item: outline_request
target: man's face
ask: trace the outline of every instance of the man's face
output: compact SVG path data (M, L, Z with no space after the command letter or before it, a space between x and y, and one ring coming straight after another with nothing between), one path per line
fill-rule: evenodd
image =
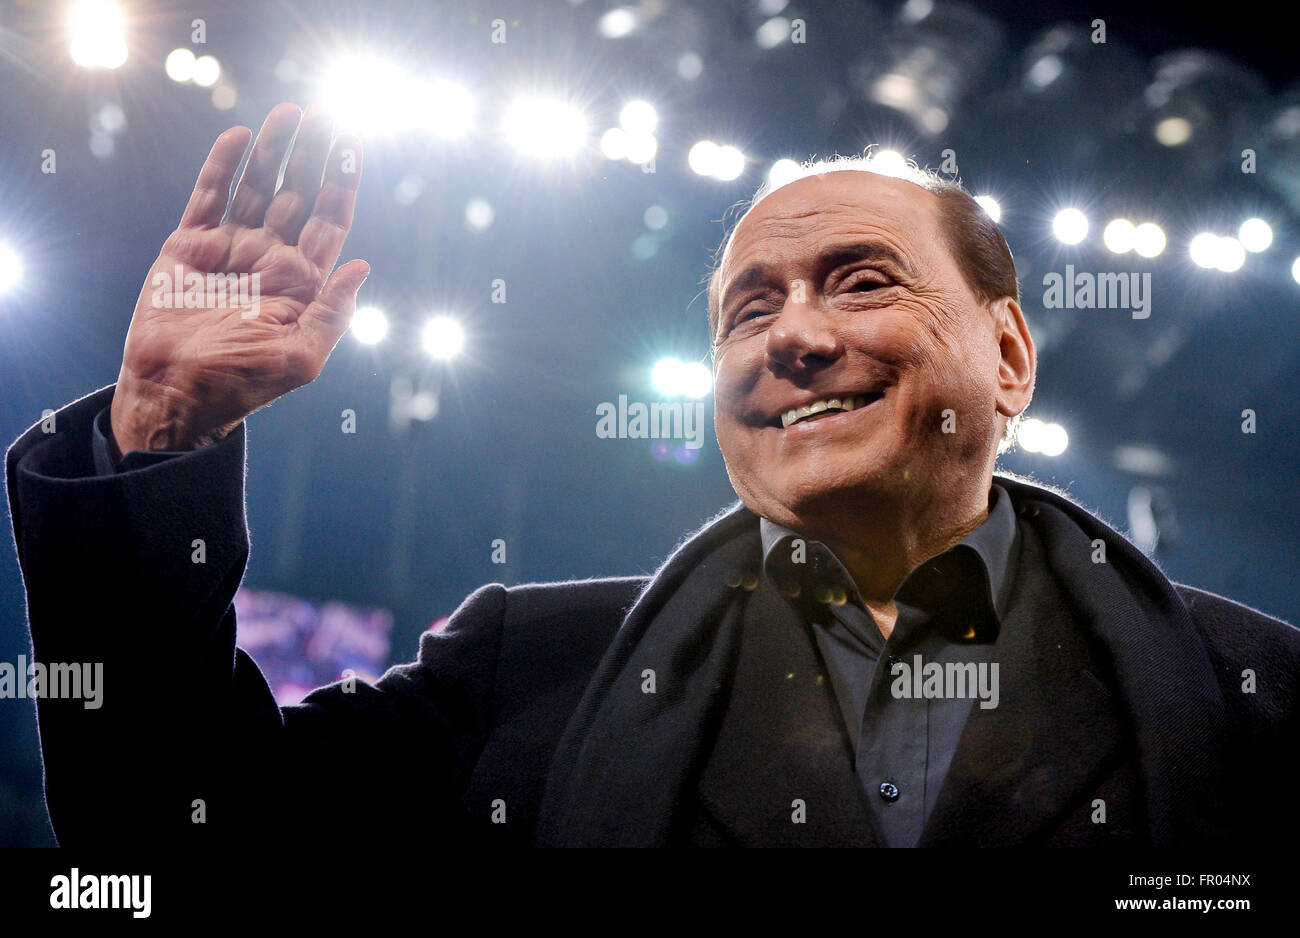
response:
M796 527L831 519L865 499L943 499L987 471L1000 426L996 397L1000 352L990 311L975 298L956 265L940 227L937 198L912 182L865 172L838 171L793 182L761 200L739 224L720 270L720 306L715 363L715 428L733 486L749 508L779 523ZM849 398L855 409L808 417L784 426L783 415L795 408Z

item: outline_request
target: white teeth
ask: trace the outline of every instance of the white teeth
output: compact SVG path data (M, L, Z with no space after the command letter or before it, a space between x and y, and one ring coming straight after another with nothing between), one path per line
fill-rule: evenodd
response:
M812 415L829 410L850 411L863 405L864 399L859 397L847 397L843 398L834 398L817 401L807 405L791 409L782 414L781 419L783 428L788 427L792 424Z

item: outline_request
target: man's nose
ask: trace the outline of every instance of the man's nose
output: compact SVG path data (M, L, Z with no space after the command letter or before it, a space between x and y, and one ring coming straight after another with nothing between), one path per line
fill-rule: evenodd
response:
M766 351L770 366L773 370L795 375L815 371L843 355L843 348L827 311L810 295L796 284L789 292L785 303L775 322L770 325L766 335Z

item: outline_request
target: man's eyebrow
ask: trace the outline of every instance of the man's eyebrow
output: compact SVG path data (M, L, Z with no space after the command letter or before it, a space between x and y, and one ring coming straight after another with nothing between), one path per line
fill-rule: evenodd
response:
M819 259L819 273L823 274L843 265L857 261L867 261L888 262L898 267L905 273L910 275L912 271L911 267L904 258L895 251L882 243L876 242L865 242L848 245L837 246L823 253Z
M719 305L720 309L726 309L730 297L739 292L746 291L764 282L774 278L774 271L766 265L760 263L751 265L738 274L725 289Z
M833 269L857 261L870 261L891 263L910 276L913 268L897 252L880 242L863 242L854 244L835 246L820 255L817 262L819 276ZM718 308L725 309L734 294L745 291L775 277L774 271L766 265L760 263L749 266L737 275L725 289Z

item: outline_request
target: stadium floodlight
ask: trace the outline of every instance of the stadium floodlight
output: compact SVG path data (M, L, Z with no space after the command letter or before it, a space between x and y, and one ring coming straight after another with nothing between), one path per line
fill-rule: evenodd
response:
M580 109L562 100L538 96L526 96L515 99L507 109L503 127L506 138L520 152L543 160L573 155L585 144L588 130L588 121Z
M1263 219L1255 217L1245 220L1238 230L1238 239L1246 250L1253 253L1259 253L1265 251L1272 243L1274 235L1271 226Z
M1105 247L1114 254L1124 254L1134 249L1136 245L1137 229L1133 222L1125 218L1116 218L1109 222L1104 229L1102 237Z
M22 279L23 267L18 254L7 244L0 243L0 294L6 293L18 285Z
M121 67L128 58L123 15L118 5L110 0L79 0L69 9L70 56L79 67L115 69Z
M171 80L181 83L189 82L194 78L196 58L191 50L184 48L177 48L168 54L164 63L164 71Z
M979 204L994 223L1000 223L1002 216L1002 209L999 202L991 196L985 195L975 196L975 201Z
M459 321L453 317L445 315L433 316L426 324L421 335L423 349L432 357L441 360L449 360L455 357L463 350L465 343L465 333Z
M1076 208L1065 208L1056 213L1052 225L1054 235L1063 243L1069 245L1076 245L1083 241L1089 229L1089 222L1083 212Z
M376 306L365 306L356 310L351 323L350 329L355 339L363 344L370 345L376 344L383 340L388 331L388 320L384 312Z
M1164 231L1160 226L1152 222L1143 222L1136 227L1134 235L1134 249L1137 254L1146 258L1153 258L1164 252L1167 243L1167 239Z

